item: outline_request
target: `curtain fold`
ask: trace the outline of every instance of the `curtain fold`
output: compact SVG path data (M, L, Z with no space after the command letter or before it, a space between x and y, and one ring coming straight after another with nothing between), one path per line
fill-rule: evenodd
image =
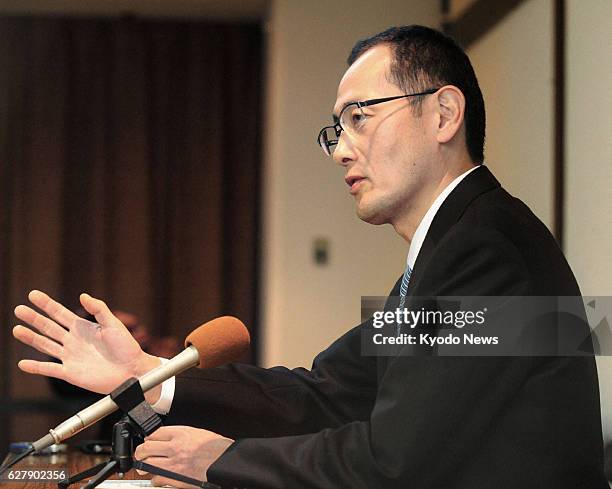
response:
M17 359L37 356L13 340L9 332L16 321L11 311L34 287L48 292L74 309L80 292L86 291L107 301L110 307L136 313L154 334L183 337L196 326L219 315L232 314L242 319L255 335L262 92L262 34L259 24L228 25L186 22L19 17L1 17L0 24L0 170L0 316L3 325L0 335L0 401L6 408L12 400L49 398L47 381L16 372ZM10 439L35 437L24 428L9 428L4 414L0 414L0 448Z

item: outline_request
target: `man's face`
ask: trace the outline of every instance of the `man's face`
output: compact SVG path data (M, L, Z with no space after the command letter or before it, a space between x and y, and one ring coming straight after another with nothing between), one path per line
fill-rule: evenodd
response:
M415 117L407 99L400 99L361 109L367 118L360 130L352 133L343 132L333 156L334 160L346 169L345 179L357 204L357 214L362 220L374 224L390 223L394 225L416 213L426 210L431 203L430 198L441 178L440 168L435 163L435 136L433 132L432 97L424 97L422 116ZM404 94L402 90L387 79L393 52L387 45L379 45L367 51L348 69L340 82L334 112L337 117L347 103Z

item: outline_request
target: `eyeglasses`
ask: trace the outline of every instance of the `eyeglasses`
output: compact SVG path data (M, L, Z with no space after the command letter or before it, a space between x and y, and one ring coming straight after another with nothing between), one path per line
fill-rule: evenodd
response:
M351 102L343 108L338 117L334 116L335 124L330 126L323 127L319 133L317 138L317 142L328 157L332 155L338 143L342 130L350 134L357 134L363 127L369 116L364 113L362 108L371 106L403 98L433 94L439 90L439 88L433 88L422 92L382 98L372 99L364 101Z

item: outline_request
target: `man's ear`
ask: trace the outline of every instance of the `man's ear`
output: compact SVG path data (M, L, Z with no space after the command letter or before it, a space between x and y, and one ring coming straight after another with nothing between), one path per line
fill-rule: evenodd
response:
M436 98L438 117L437 139L439 143L447 143L452 140L459 131L464 121L465 98L462 92L456 87L452 85L447 85L438 91Z

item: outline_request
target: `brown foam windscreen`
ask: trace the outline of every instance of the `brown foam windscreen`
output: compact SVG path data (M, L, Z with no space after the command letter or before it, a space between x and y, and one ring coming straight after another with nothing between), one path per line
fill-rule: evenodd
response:
M198 350L200 362L197 368L211 368L238 360L249 351L250 337L247 327L238 319L231 316L223 316L210 321L197 328L186 337L185 344L186 347L193 345Z

